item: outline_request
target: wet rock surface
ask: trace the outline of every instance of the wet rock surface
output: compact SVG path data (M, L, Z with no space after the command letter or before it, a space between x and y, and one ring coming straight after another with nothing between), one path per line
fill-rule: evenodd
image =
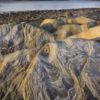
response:
M73 17L64 15L64 18L55 19L53 18L43 20L40 24L34 24L34 22L21 22L17 24L15 23L4 24L0 25L0 100L99 100L100 98L100 40L100 25L97 24L95 20L83 16ZM87 26L91 23L91 27Z

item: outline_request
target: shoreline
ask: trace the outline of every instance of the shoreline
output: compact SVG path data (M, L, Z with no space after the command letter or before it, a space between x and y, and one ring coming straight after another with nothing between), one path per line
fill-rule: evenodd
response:
M47 18L56 18L60 17L58 18L62 17L63 14L67 12L70 13L72 13L74 17L75 16L83 16L88 17L97 21L98 24L100 24L100 16L99 11L100 13L100 8L96 9L98 8L88 8L86 9L75 9L67 10L69 9L65 10L51 10L47 11L49 10L39 11L30 11L16 12L9 13L8 11L8 13L4 13L0 14L0 24L14 23L27 22L31 22L33 21L39 23L43 20Z
M1 2L0 5L0 13L15 12L30 11L35 11L42 10L40 11L45 10L54 10L69 9L75 9L90 8L100 8L100 2L98 1L19 1L17 2Z

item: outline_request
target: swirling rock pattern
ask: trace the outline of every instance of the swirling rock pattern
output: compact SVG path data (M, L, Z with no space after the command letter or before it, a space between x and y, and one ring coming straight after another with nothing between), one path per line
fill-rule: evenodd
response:
M93 28L89 27L85 30L82 30L81 27L83 25L87 25L88 21L84 21L84 23L79 20L84 20L88 18L79 17L81 18L73 19L73 20L72 24L67 21L67 23L61 20L51 19L47 19L38 26L33 25L29 23L25 23L25 22L17 24L5 24L0 26L0 100L99 100L100 98L100 44L99 39L100 35L99 32L100 26L95 26L93 21L92 25ZM72 33L72 34L68 35L68 33L71 29ZM55 31L51 31L54 27L56 29ZM52 26L50 31L48 29L51 27L48 26ZM88 33L91 37L89 39ZM90 22L91 20L88 19ZM79 24L80 21L80 26ZM66 28L61 28L64 27Z

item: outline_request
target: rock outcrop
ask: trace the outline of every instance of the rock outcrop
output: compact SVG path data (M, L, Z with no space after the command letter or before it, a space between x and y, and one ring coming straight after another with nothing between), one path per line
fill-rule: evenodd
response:
M74 23L66 23L63 19L57 20L59 19L47 19L40 24L40 26L36 26L29 23L25 23L25 22L17 24L4 24L0 26L0 100L99 100L100 98L100 40L99 42L100 34L100 26L93 25L95 21L90 21L92 26L93 27L87 27L86 29L82 29L81 26L83 25L87 25L88 21L84 22L86 21L81 22L80 20L86 19L88 18L81 17L80 18L73 19Z

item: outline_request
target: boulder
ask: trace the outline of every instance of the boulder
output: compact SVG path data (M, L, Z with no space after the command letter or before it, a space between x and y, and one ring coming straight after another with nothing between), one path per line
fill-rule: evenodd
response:
M62 19L46 19L44 20L43 21L40 25L42 28L51 33L54 33L56 31L57 27L65 23L64 22Z

